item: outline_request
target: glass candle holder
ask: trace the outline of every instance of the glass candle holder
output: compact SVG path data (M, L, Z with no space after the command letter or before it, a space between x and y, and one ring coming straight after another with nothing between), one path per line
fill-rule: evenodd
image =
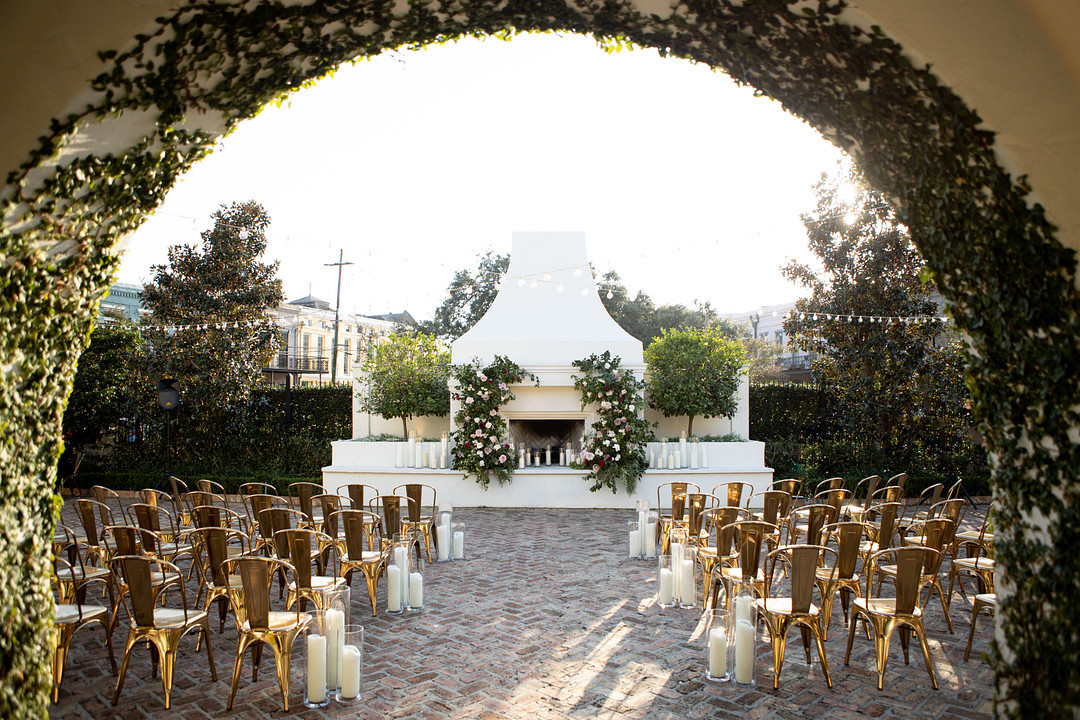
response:
M628 528L628 557L632 559L640 558L642 554L641 531L637 520L633 520L627 522Z
M682 596L683 591L682 586L683 577L681 570L683 566L682 562L685 558L687 543L687 535L685 527L675 527L671 529L669 548L670 560L670 568L673 573L673 595L677 605Z
M349 704L359 701L362 697L363 660L364 644L364 627L358 624L346 626L344 632L344 643L342 653L341 680L340 687L336 695L336 700L341 703Z
M386 567L387 579L387 611L391 613L400 613L408 606L409 590L408 584L411 571L411 566L413 539L411 535L405 535L395 533Z
M425 599L424 576L425 564L422 557L419 558L413 557L410 562L410 573L409 578L407 604L406 609L410 611L419 611L423 609Z
M674 573L672 567L672 557L669 555L660 555L658 561L658 571L659 575L658 590L658 603L660 607L665 609L675 607L679 600L675 597L674 578Z
M327 641L324 611L318 610L307 613L307 623L303 632L305 655L304 705L308 707L322 707L328 704L329 694L327 684Z
M698 595L696 589L696 571L697 549L694 545L686 545L683 549L681 563L678 567L673 567L673 571L679 573L680 577L678 582L680 607L684 609L692 609L697 607Z
M731 677L731 633L729 623L731 616L725 608L717 608L705 612L706 623L704 636L706 640L706 678L713 681L720 682L728 681Z
M452 512L448 509L439 511L436 526L436 534L437 558L438 562L449 562L452 558L452 542L453 534Z
M657 529L659 521L659 515L657 510L648 510L646 514L646 525L643 532L642 541L645 557L654 559L657 555Z
M733 602L734 666L732 679L735 684L742 686L751 686L755 684L756 638L757 612L750 591L743 591L736 596Z
M466 558L464 549L465 545L465 522L455 522L452 526L452 558L455 560L463 560Z

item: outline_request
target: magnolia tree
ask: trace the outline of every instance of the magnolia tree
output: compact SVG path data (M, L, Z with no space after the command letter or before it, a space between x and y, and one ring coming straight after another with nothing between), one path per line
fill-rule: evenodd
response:
M450 374L450 353L442 347L433 335L418 333L393 335L377 344L364 363L362 371L366 376L366 388L360 392L360 402L362 410L388 418L397 417L401 419L403 438L408 436L408 419L428 415L442 416L448 413L450 400L447 382Z
M746 352L740 342L727 336L718 327L705 328L679 328L663 331L662 336L645 349L648 377L647 402L650 407L660 411L665 417L688 416L687 434L692 435L694 417L701 416L705 418L731 416L737 411L739 385L746 361Z

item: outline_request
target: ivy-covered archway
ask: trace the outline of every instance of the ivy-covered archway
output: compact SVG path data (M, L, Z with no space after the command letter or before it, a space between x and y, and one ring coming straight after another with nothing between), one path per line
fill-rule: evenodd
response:
M105 50L84 111L55 120L23 166L7 175L0 196L0 359L0 562L5 578L0 594L6 632L0 634L0 714L9 717L45 715L48 699L48 557L60 418L78 355L85 346L94 314L116 265L112 247L159 203L175 179L210 150L216 138L278 95L326 73L342 62L398 46L418 46L467 34L560 30L617 38L718 67L779 101L850 153L875 185L896 201L973 352L971 387L994 461L1001 608L996 673L1001 714L1070 715L1080 704L1080 646L1073 639L1080 609L1080 574L1073 549L1080 530L1078 510L1080 371L1078 304L1073 288L1075 264L1020 178L1012 178L995 161L992 136L965 103L879 31L851 25L840 0L678 0L670 6L637 0L411 0L328 0L312 4L194 2L159 19L157 32L135 38L129 47Z

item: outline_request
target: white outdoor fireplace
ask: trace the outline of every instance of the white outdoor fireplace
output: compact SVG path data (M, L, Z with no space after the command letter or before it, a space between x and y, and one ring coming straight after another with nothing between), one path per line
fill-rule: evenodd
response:
M386 492L403 483L423 483L436 487L439 500L450 500L455 506L632 508L639 498L655 504L659 485L674 481L694 482L706 493L720 483L737 480L752 483L759 492L771 484L772 470L764 466L764 442L701 442L701 458L709 461L698 467L666 467L662 461L640 479L635 493L590 492L583 471L558 465L558 450L569 442L576 452L594 420L590 407L582 408L580 393L573 387L574 361L607 351L620 358L621 366L646 379L641 342L627 333L609 316L598 294L587 259L584 232L516 232L513 236L510 264L495 300L482 319L452 345L452 363L489 365L497 355L507 357L537 377L539 384L528 381L512 387L517 399L499 409L507 421L515 449L522 444L535 452L552 447L552 463L518 469L511 484L484 489L473 479L456 470L402 465L402 446L415 447L412 443L363 441L367 437L400 433L400 420L366 415L354 401L353 439L333 443L333 465L323 468L324 484L329 493L347 483L366 483ZM433 459L443 452L439 436L449 431L458 405L453 400L444 417L415 418L410 424L426 441L419 443L420 452ZM695 430L712 435L747 434L749 424L747 407L748 383L742 383L739 410L734 417L695 420ZM647 454L678 446L678 438L687 418L664 418L647 410L645 418L658 422L657 437L673 438L672 444L649 443ZM363 383L354 380L354 388L361 392Z
M494 302L480 321L452 345L452 363L461 364L476 361L481 366L491 363L497 354L507 357L539 378L539 386L528 383L513 388L517 398L499 411L507 418L515 448L522 444L535 451L551 446L557 451L569 441L575 451L581 450L580 439L592 420L588 411L581 408L580 393L573 388L574 361L607 351L621 359L622 366L642 379L645 369L641 342L622 329L608 314L599 297L589 265L583 232L514 232L509 268ZM452 402L451 417L457 412L457 405Z

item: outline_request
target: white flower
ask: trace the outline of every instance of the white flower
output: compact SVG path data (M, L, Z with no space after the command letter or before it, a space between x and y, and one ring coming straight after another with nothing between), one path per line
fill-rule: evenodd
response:
M599 465L593 465L592 467L592 471L594 472L598 472L600 468Z
M605 400L606 401L601 402L601 408L606 410L611 408L611 403Z
M611 365L608 361L608 363L605 363L604 368L607 369L611 369Z
M473 404L474 402L474 398L470 396L466 398L466 404Z
M619 461L621 459L621 455L619 455L617 454L614 459L615 461Z
M614 438L615 436L615 431L611 430L609 430L608 433L608 437Z
M603 445L606 446L610 446L610 440L605 439L603 442Z
M508 457L504 454L499 456L498 462L501 464L505 463Z
M490 438L491 442L497 444L498 440L498 437L494 435L493 434Z
M635 406L632 404L631 403L628 407L628 409L631 413L632 412L635 410Z
M485 447L484 449L484 453L489 454L492 452L492 448L490 447Z
M479 376L479 379L484 382L488 381L487 380L487 376L486 375L481 373Z
M493 417L497 415L497 411L494 408L489 411L489 415Z
M592 396L593 398L593 391L588 391L587 395L591 398Z
M620 445L617 443L616 443L611 447L617 452L619 452L621 449Z

